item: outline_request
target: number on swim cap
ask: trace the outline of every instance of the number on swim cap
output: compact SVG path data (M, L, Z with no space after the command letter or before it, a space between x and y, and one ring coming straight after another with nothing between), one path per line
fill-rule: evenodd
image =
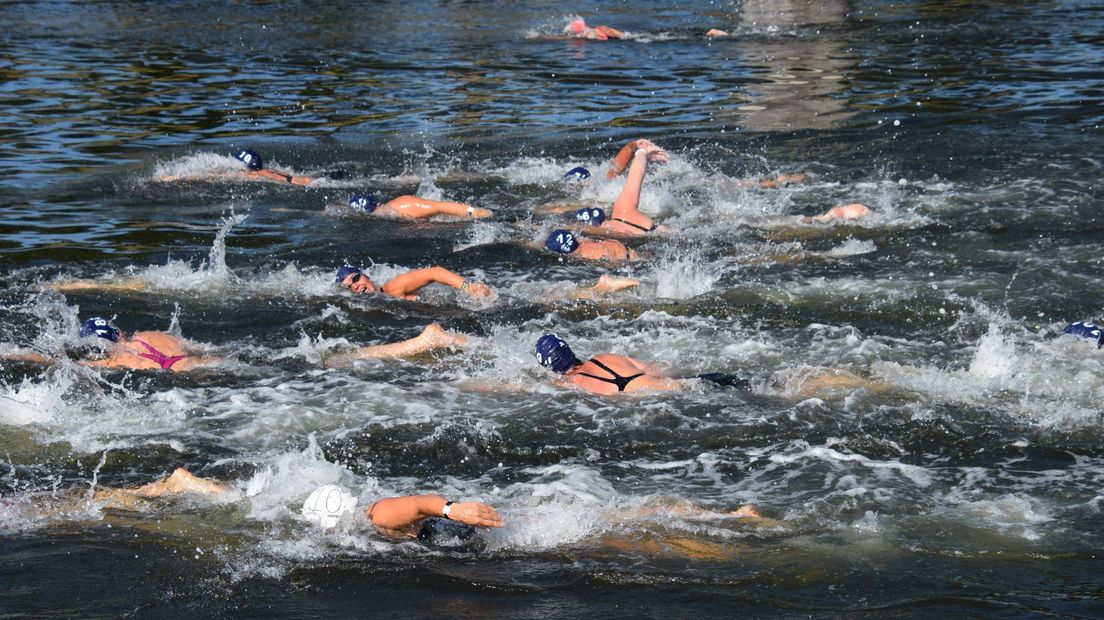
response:
M322 526L328 528L336 526L340 519L345 513L353 511L356 505L356 498L342 488L336 485L325 485L314 490L305 501L300 511L302 515Z

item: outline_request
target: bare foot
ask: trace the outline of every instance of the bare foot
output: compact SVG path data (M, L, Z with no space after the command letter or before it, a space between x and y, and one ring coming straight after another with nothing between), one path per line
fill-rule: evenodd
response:
M740 518L761 518L762 516L756 507L750 504L742 506L736 510L729 513L732 516Z
M811 218L822 223L833 219L843 219L847 220L860 218L869 214L871 209L860 203L853 203L845 205L838 206L831 209L823 215Z
M613 292L641 285L640 281L636 279L626 277L614 276L607 274L602 274L592 289L597 292Z
M228 489L228 485L219 481L201 478L196 476L184 468L177 468L169 478L167 482L174 488L176 493L185 492L189 492L204 495L217 495L223 493Z
M467 341L466 337L462 335L446 331L436 322L427 326L419 336L435 348L452 347L459 347L465 345Z
M728 32L716 28L712 28L706 32L704 36L711 37L725 37L730 36Z

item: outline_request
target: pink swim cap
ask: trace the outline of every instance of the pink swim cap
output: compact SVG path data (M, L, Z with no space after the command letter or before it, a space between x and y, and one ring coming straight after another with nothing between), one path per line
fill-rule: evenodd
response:
M583 18L575 18L569 23L568 28L569 31L577 35L583 34L587 27L585 22Z

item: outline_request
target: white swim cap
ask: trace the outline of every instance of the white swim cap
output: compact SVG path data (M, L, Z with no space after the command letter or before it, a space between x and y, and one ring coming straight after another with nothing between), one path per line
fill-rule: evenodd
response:
M306 499L301 509L301 514L322 527L331 528L337 525L342 515L346 513L352 513L357 503L356 497L337 485L324 485L314 490Z

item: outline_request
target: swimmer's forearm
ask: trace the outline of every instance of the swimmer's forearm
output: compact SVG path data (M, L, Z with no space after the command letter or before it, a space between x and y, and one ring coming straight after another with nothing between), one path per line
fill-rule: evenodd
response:
M385 293L396 296L412 295L422 288L436 282L457 288L462 284L463 278L440 267L427 268L414 270L397 276L386 283L383 288Z
M624 145L611 162L610 168L607 173L607 178L611 179L621 174L630 163L633 155L637 147L638 140L633 140Z
M31 352L16 351L11 353L5 353L0 355L0 359L19 362L27 362L45 364L49 364L54 363L54 359L45 356L37 353Z
M638 210L641 189L647 166L647 154L642 151L638 150L634 152L625 185L612 207L611 215L615 218L624 217L630 212Z
M429 517L441 517L447 500L439 495L415 495L401 497L387 498L377 501L370 510L368 516L374 525L387 529L400 529Z

